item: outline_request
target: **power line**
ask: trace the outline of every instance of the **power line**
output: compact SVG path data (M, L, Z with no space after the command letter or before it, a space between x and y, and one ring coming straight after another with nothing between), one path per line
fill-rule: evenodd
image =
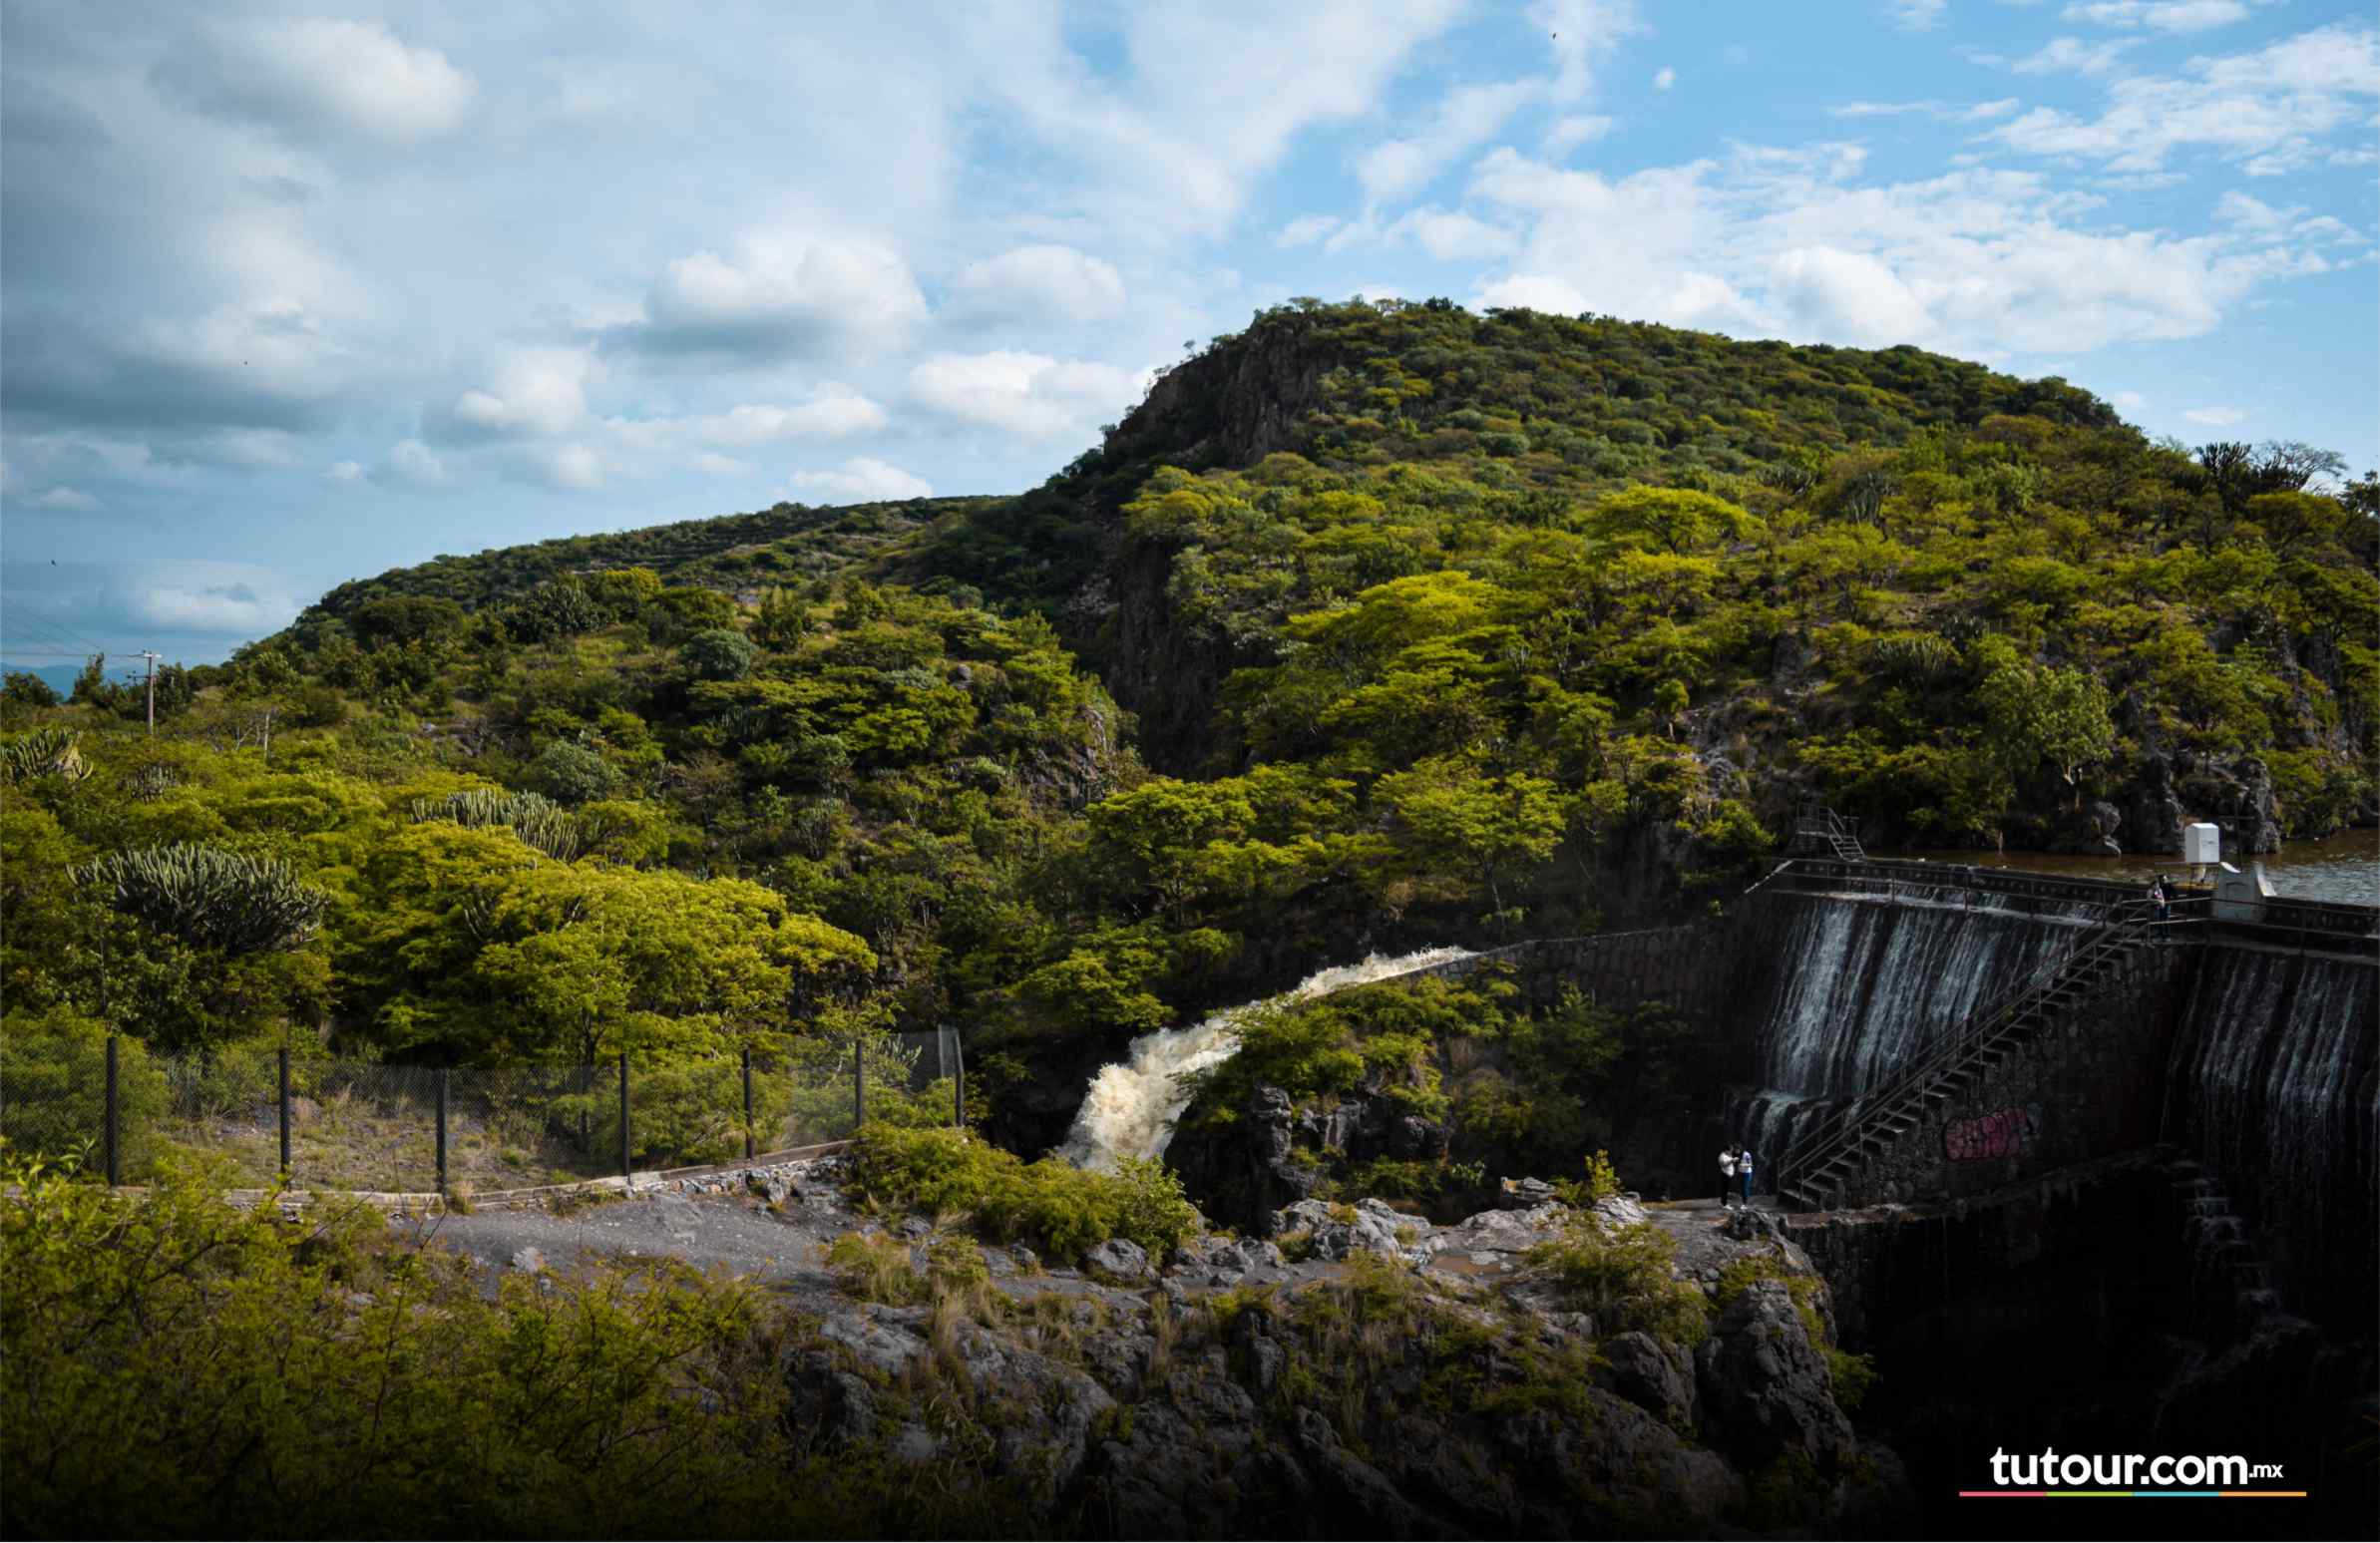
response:
M105 653L105 649L94 643L87 637L19 599L11 599L0 603L0 609L21 611L30 616L39 624L69 640L89 646L91 651Z

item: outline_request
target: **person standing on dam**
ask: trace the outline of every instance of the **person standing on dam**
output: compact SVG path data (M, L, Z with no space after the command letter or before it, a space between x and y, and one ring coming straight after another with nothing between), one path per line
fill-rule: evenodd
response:
M1723 1210L1729 1207L1736 1187L1737 1151L1732 1147L1723 1147L1719 1160L1722 1177L1720 1200Z

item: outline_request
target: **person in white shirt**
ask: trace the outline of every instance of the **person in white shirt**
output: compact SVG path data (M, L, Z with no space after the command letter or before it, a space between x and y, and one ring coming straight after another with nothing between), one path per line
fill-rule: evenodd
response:
M1737 1153L1733 1147L1724 1147L1720 1156L1720 1167L1722 1175L1721 1200L1723 1210L1729 1206L1736 1189Z

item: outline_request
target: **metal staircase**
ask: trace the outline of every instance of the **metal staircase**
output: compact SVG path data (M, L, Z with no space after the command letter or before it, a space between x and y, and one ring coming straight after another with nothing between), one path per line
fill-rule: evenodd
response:
M1852 827L1831 809L1815 803L1804 803L1797 811L1790 851L1829 853L1838 860L1848 863L1865 862L1865 854Z
M2154 916L2147 903L2127 902L2112 907L2064 952L2011 989L1972 1012L1909 1065L1809 1131L1790 1148L1779 1166L1781 1203L1800 1210L1830 1207L1872 1160L1886 1152L1941 1107L1959 1097L2021 1047L2054 1026L2106 986L2151 940Z

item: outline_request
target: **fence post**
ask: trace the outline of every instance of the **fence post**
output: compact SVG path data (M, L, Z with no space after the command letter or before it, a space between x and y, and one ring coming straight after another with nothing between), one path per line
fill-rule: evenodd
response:
M854 1130L865 1121L865 1098L864 1036L855 1031L854 1040L853 1081L855 1106L854 1117Z
M629 1109L629 1072L627 1055L623 1051L618 1058L618 1086L619 1096L618 1131L620 1170L624 1180L632 1182L631 1146Z
M113 1188L121 1183L121 1145L119 1077L119 1039L112 1034L107 1037L105 1048L105 1087L104 1110L105 1170L107 1183Z
M449 1133L449 1069L440 1066L435 1073L435 1103L437 1190L442 1197L448 1193Z
M744 1155L749 1160L755 1156L752 1069L752 1053L747 1045L742 1051L741 1062L741 1085L743 1109Z
M292 1170L291 1147L291 1108L289 1051L285 1045L277 1051L279 1164L284 1180L290 1175Z
M954 1089L954 1103L955 1127L962 1130L966 1128L965 1070L962 1038L956 1029L946 1029L951 1042Z

